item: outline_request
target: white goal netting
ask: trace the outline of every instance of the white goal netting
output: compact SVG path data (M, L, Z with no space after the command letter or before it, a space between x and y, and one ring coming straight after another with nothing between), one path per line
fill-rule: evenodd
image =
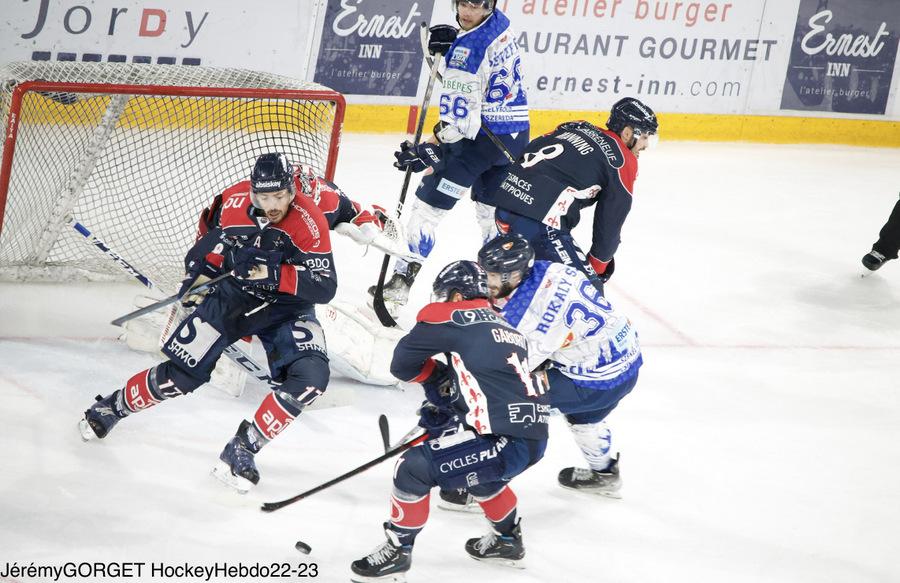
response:
M122 279L130 276L93 248L72 227L72 220L79 222L118 254L165 289L174 289L181 277L183 255L194 240L199 214L223 188L247 177L257 155L271 151L285 152L292 161L306 163L330 178L334 171L344 105L340 94L316 84L258 72L185 66L100 63L14 63L0 70L0 116L5 126L0 174L0 279Z

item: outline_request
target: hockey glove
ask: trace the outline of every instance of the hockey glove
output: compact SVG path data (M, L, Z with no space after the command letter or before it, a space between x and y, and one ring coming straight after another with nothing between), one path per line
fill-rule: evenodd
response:
M364 225L374 225L379 231L384 229L384 222L387 218L385 209L378 205L373 204L370 209L360 207L358 214L352 219L352 223L362 228Z
M214 288L207 288L199 292L193 293L189 289L199 287L212 279L202 274L196 277L188 273L183 280L180 288L177 293L181 299L181 304L186 308L195 307L202 303L206 296Z
M422 383L426 398L430 403L438 407L447 408L451 407L453 402L456 398L457 392L449 371L449 367L445 364L435 360L435 369L429 377Z
M614 257L607 262L602 261L589 254L588 259L591 266L594 270L601 282L605 284L611 277L615 270L615 262Z
M464 138L466 136L454 125L444 121L440 121L433 127L433 132L436 138L440 143L447 144L454 143Z
M231 257L234 274L241 284L242 290L268 302L274 302L277 296L283 254L279 251L267 251L253 247L243 247L232 250Z
M203 254L208 247L201 244L195 245L187 254L185 260L186 273L178 292L183 307L194 307L200 304L215 287L209 288L197 293L190 293L190 289L197 287L218 276L224 259L224 243L217 243L213 249L204 256Z
M458 29L450 25L442 24L430 27L429 31L428 50L431 55L445 55L449 50L451 46L456 39L458 34Z
M409 141L404 141L400 146L401 150L394 153L396 160L393 166L402 171L409 169L413 172L421 172L427 168L436 166L440 163L442 154L439 146L428 142L424 142L414 147Z
M458 431L461 423L461 421L457 414L450 410L442 407L438 407L426 401L419 410L419 420L418 425L427 431L429 438L438 438L446 434L451 434Z

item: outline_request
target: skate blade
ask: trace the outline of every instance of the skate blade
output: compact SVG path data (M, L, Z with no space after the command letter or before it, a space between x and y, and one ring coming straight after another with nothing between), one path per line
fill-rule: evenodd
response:
M354 583L405 583L406 581L405 572L401 572L379 577L372 577L355 574L352 574L350 580Z
M493 558L482 558L469 555L474 559L480 562L493 564L509 568L520 569L526 569L525 558L516 560L515 559Z
M436 505L441 509L448 511L470 514L479 514L483 512L480 506L476 504L467 504L465 505L453 504L442 500Z
M567 486L560 484L560 487L564 489L590 495L613 499L621 499L622 497L621 493L617 491L606 490L598 488L583 488Z
M94 440L98 438L96 434L90 426L90 425L86 419L82 418L78 424L78 428L81 435L82 440L86 442Z
M230 468L226 463L219 461L211 471L211 475L222 483L240 494L247 494L253 486L252 482L242 477L233 475Z

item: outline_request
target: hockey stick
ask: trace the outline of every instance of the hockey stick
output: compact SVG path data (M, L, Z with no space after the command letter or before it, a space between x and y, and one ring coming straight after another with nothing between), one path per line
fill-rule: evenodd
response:
M121 267L150 289L158 289L155 285L122 257L110 249L102 240L95 236L83 225L69 215L65 220L92 245L115 261ZM183 295L176 294L113 320L111 324L119 326L128 321L181 300L190 293L204 291L221 280L230 276L232 272L228 272L200 285L187 290Z
M503 142L486 126L482 124L480 131L484 133L501 152L511 164L517 162ZM427 28L423 27L420 30L420 42L426 62L429 66L433 66L434 57L428 52L428 39ZM443 80L442 74L438 73L436 78L441 81Z
M120 326L128 321L174 303L180 301L189 294L205 291L220 281L232 275L232 273L228 272L210 280L202 284L191 288L182 294L175 294L164 299L134 311L111 321L113 325Z
M428 433L426 432L372 460L346 473L307 491L287 499L277 502L269 502L261 504L261 510L265 512L272 512L301 500L350 478L372 467L413 447L418 445L428 439Z
M127 272L144 285L150 289L155 289L158 287L142 274L133 266L123 258L108 247L105 242L95 236L83 225L74 219L73 215L69 215L63 220L85 238L87 242L95 247L101 252L113 260L120 267Z
M385 452L386 454L390 449L390 434L389 423L387 417L383 414L381 414L378 419L379 427L380 432Z
M373 299L373 308L380 322L386 327L395 327L397 323L387 310L384 297L384 286L391 255L385 255L380 272ZM430 74L424 95L423 102L412 147L419 145L423 131L426 116L438 71L439 61L434 60L431 65ZM412 169L407 167L397 207L397 217L401 215L412 174ZM423 22L420 27L427 28L427 24Z
M88 243L113 260L116 264L150 290L158 290L159 286L143 274L126 260L110 248L104 241L92 234L89 229L69 215L65 218L65 222L74 228ZM251 356L235 345L229 345L224 349L223 354L239 365L258 381L272 387L279 386L259 364L255 362Z

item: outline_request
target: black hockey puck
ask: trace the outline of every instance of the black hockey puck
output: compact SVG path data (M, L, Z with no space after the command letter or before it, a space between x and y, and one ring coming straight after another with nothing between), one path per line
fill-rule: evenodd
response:
M311 550L310 546L302 541L298 540L295 544L295 549L304 554L310 554Z

